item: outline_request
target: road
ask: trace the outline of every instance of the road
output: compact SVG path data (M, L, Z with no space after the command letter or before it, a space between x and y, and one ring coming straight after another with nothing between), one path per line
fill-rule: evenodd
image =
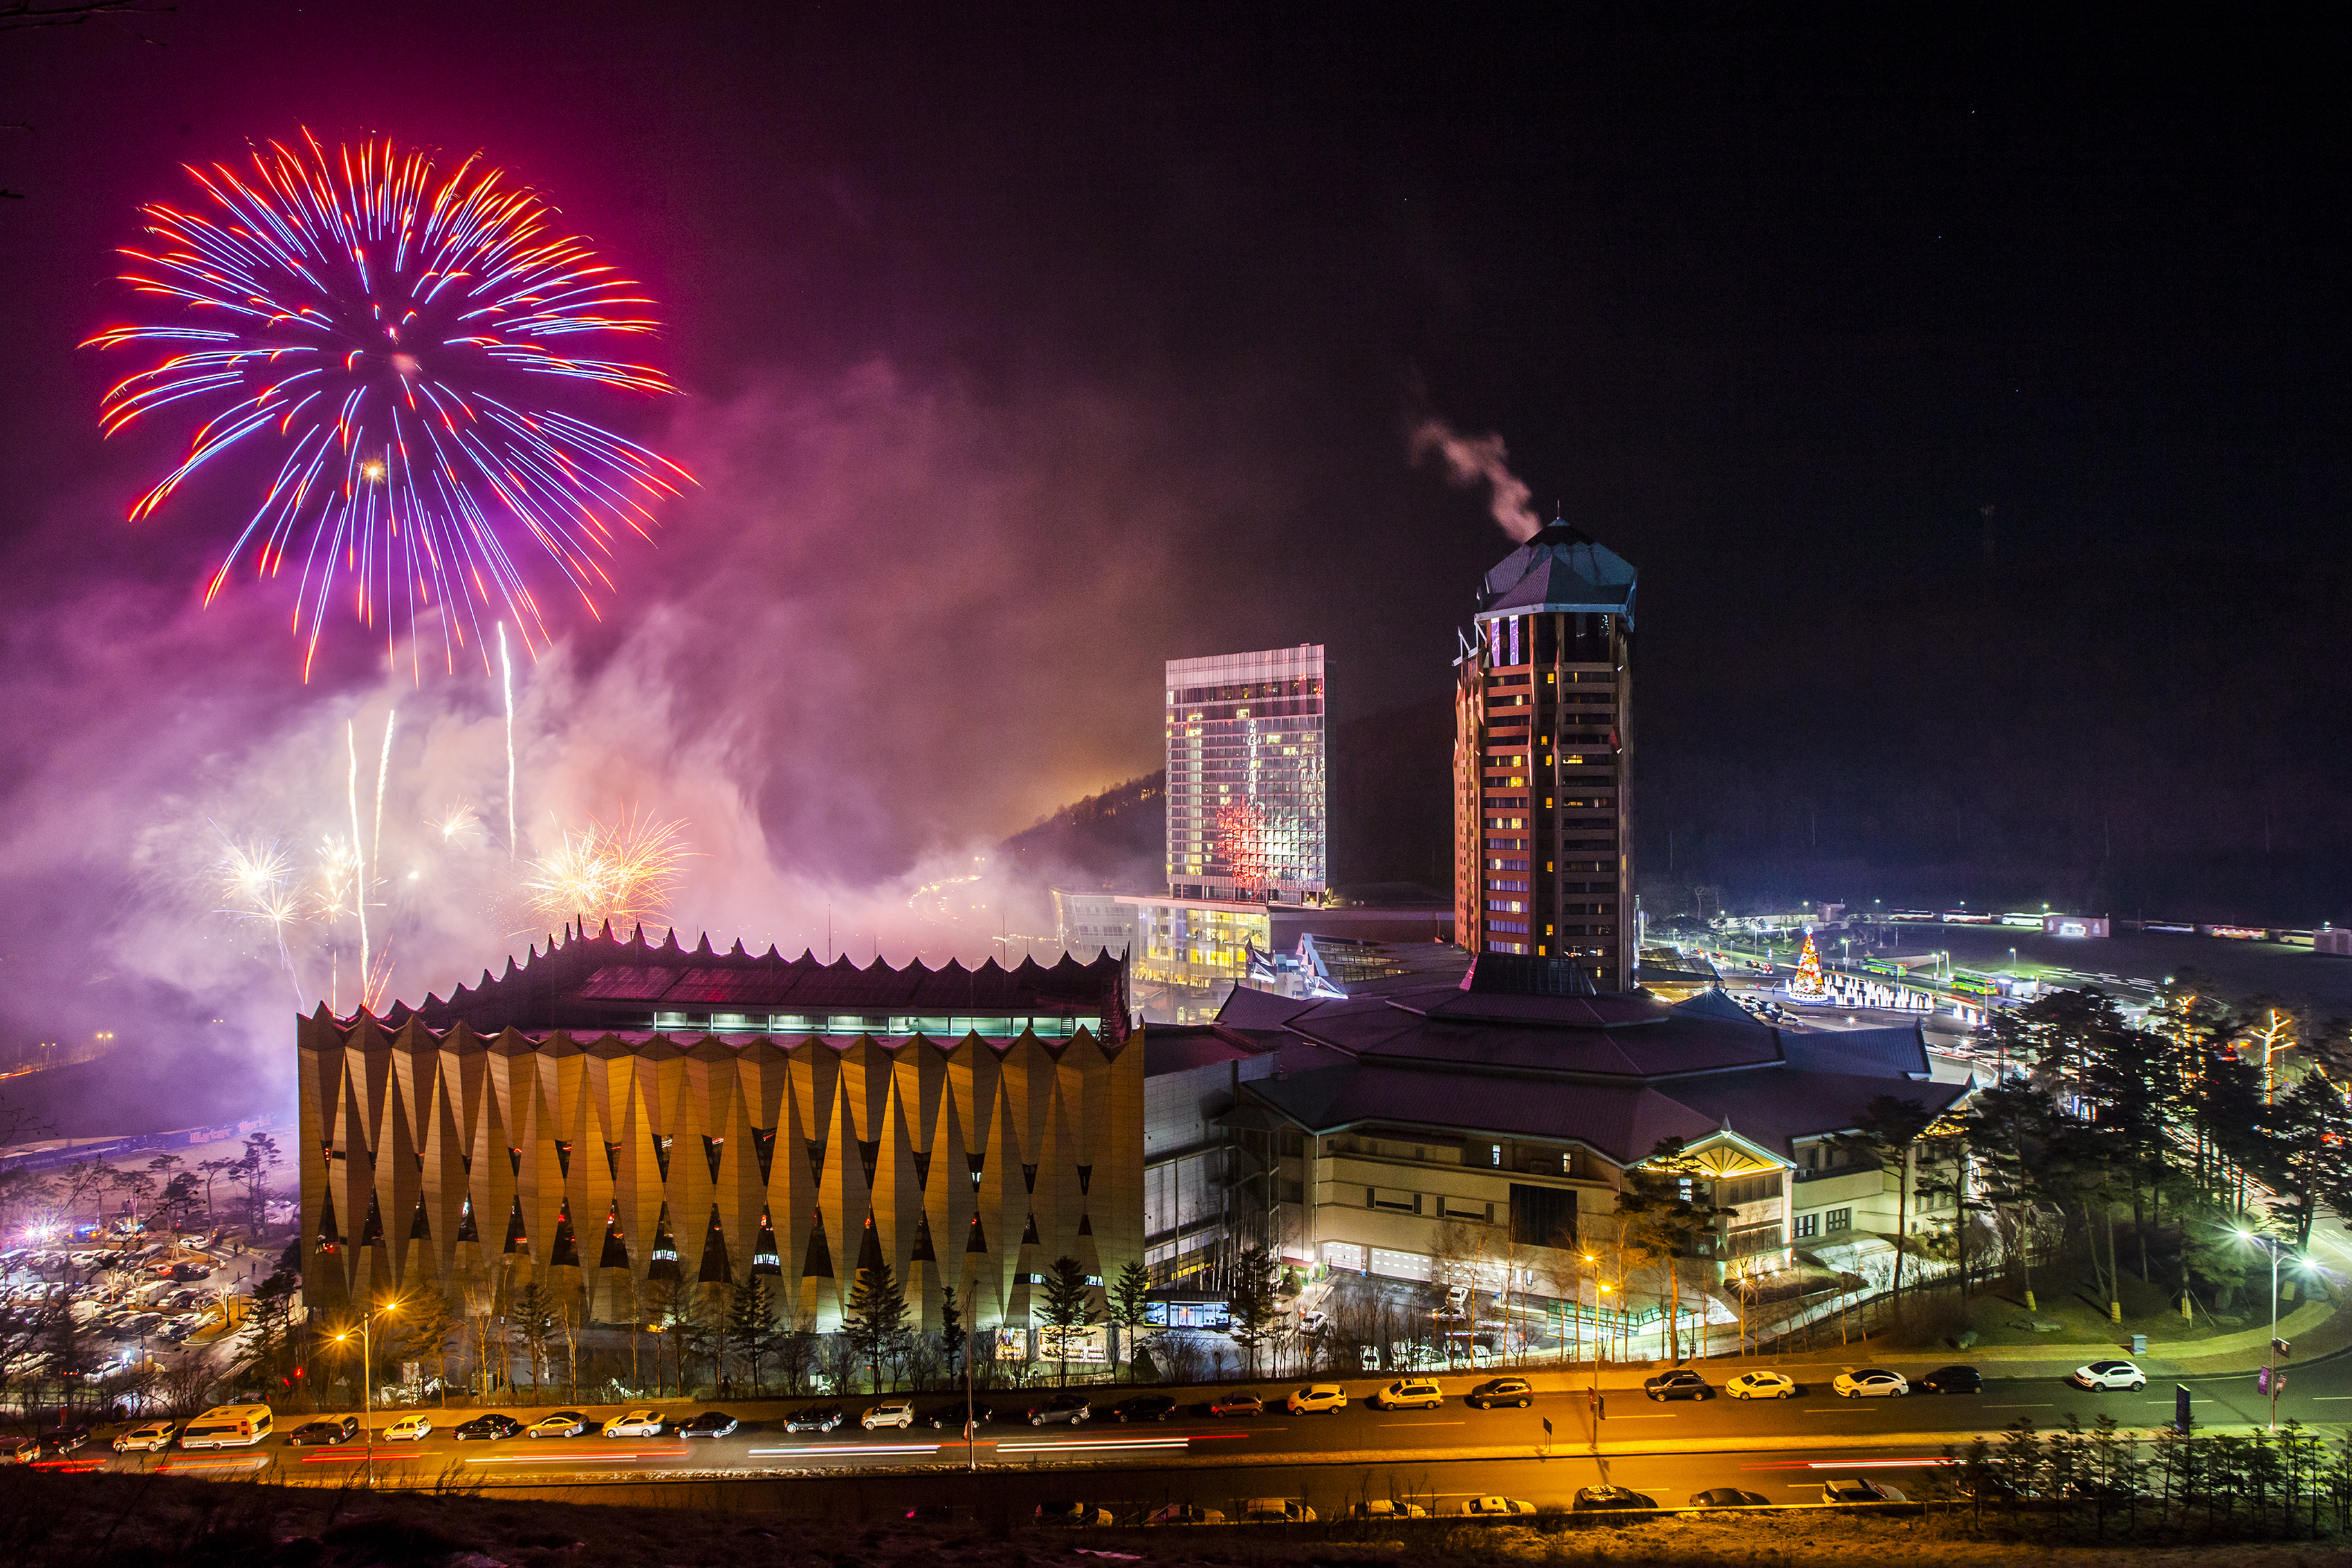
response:
M2146 1430L2171 1419L2173 1385L2168 1379L2134 1393L2088 1393L2054 1377L1990 1380L1979 1395L1843 1401L1818 1380L1791 1400L1655 1404L1622 1386L1606 1393L1598 1422L1587 1393L1538 1393L1528 1409L1474 1410L1460 1400L1475 1378L1444 1376L1445 1406L1431 1411L1380 1411L1364 1403L1378 1380L1347 1379L1351 1406L1340 1413L1291 1416L1274 1405L1263 1417L1218 1420L1188 1405L1165 1422L1122 1426L1101 1415L1080 1427L986 1427L968 1449L960 1432L861 1430L854 1419L871 1400L847 1401L851 1423L832 1434L786 1434L778 1420L751 1421L727 1439L549 1439L456 1444L446 1424L422 1442L291 1449L278 1436L255 1449L116 1456L91 1445L70 1466L320 1484L373 1472L379 1485L435 1485L446 1479L562 1496L591 1488L597 1500L713 1506L711 1482L745 1482L755 1490L717 1506L868 1513L929 1500L1019 1513L1040 1498L1078 1495L1120 1513L1178 1500L1220 1508L1248 1496L1301 1496L1325 1513L1351 1498L1395 1496L1454 1511L1467 1496L1497 1491L1544 1506L1564 1505L1577 1488L1607 1479L1675 1504L1704 1487L1734 1486L1781 1501L1814 1500L1824 1475L1870 1474L1902 1488L1954 1445L2029 1418L2039 1428L2109 1415L2123 1427ZM2352 1352L2296 1366L2279 1404L2279 1419L2337 1427L2352 1418ZM2187 1379L2200 1426L2251 1426L2268 1420L2268 1403L2246 1375ZM856 1489L796 1487L792 1477L874 1478ZM1916 1375L1931 1364L1895 1360L1895 1369ZM1009 1409L1020 1396L1000 1391L988 1396ZM665 1411L681 1417L700 1407L672 1403Z

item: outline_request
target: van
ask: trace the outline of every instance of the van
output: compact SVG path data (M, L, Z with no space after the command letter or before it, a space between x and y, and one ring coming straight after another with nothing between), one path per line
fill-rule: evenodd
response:
M1434 1408L1443 1406L1444 1398L1438 1384L1434 1380L1404 1378L1393 1382L1372 1396L1371 1404L1384 1410L1409 1408Z
M267 1405L227 1405L212 1408L190 1422L181 1435L180 1445L183 1449L256 1446L272 1431L272 1412Z

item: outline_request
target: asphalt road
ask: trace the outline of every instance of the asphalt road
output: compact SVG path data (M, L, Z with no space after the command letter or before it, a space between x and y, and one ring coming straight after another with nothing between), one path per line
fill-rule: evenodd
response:
M1675 1504L1704 1487L1734 1486L1780 1502L1816 1500L1824 1477L1864 1473L1904 1488L1952 1445L2028 1418L2042 1428L2107 1414L2127 1429L2158 1427L2172 1417L2172 1381L2161 1380L2137 1393L2086 1393L2054 1376L1989 1381L1979 1395L1840 1400L1820 1381L1791 1400L1654 1403L1621 1387L1606 1394L1599 1421L1585 1393L1538 1394L1529 1408L1470 1409L1459 1398L1478 1378L1444 1376L1447 1404L1433 1411L1379 1411L1365 1402L1380 1380L1346 1379L1352 1404L1338 1414L1216 1419L1187 1406L1163 1422L1124 1426L1101 1416L1078 1427L990 1425L968 1449L960 1433L859 1429L854 1418L871 1400L845 1401L852 1421L833 1434L789 1434L760 1421L724 1439L517 1439L457 1444L448 1428L477 1411L454 1412L423 1442L293 1449L277 1435L257 1449L113 1455L94 1440L71 1467L333 1484L373 1471L381 1483L417 1486L456 1481L614 1501L712 1503L712 1482L740 1481L755 1489L720 1506L869 1515L926 1500L950 1503L991 1519L1021 1513L1040 1498L1078 1496L1125 1516L1176 1500L1227 1510L1246 1496L1302 1497L1325 1515L1358 1497L1398 1497L1452 1512L1472 1495L1497 1492L1544 1506L1564 1505L1577 1488L1607 1479ZM2352 1418L2352 1352L2293 1367L2278 1417L2338 1427ZM2248 1375L2187 1379L2200 1426L2247 1426L2268 1420L2268 1404ZM791 1477L874 1478L856 1489L796 1487ZM1896 1360L1895 1369L1916 1375L1931 1364ZM679 1418L700 1407L672 1403L665 1411ZM1007 1408L1022 1396L1000 1391L989 1397Z

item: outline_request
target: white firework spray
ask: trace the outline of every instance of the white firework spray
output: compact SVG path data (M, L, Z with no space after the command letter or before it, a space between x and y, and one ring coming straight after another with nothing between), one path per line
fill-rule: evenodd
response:
M353 902L357 910L362 952L362 988L370 965L370 948L365 911L366 866L359 847L364 841L361 833L361 820L358 803L358 766L355 720L347 721L347 742L349 756L349 769L347 789L354 857L357 862L357 893Z
M500 622L498 625L502 676L506 732L508 844L510 862L517 854L516 802L517 772L514 742L514 700L511 660L508 646L504 623Z

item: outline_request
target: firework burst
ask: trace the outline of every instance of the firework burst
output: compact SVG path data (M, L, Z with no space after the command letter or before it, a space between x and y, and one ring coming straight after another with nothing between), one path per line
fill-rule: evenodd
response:
M564 831L557 851L529 864L524 873L523 890L530 909L551 919L580 921L584 931L609 920L615 927L657 920L666 913L688 852L682 838L685 821L643 822L633 812L611 826L592 820L583 830Z
M160 346L166 357L115 385L101 407L107 434L169 407L201 418L186 455L131 508L133 521L149 516L205 465L240 446L269 446L278 468L207 587L208 603L244 562L265 580L300 568L292 620L309 674L330 610L343 601L394 651L404 628L415 669L425 627L437 633L449 669L464 655L488 661L484 621L512 618L527 639L546 637L546 622L523 570L526 558L543 557L589 607L614 583L604 561L622 530L648 531L654 504L692 479L677 464L543 402L532 390L562 382L655 394L676 390L657 370L578 351L581 340L655 331L636 287L599 263L584 241L552 229L553 209L471 156L445 176L430 156L378 141L331 150L307 133L299 149L270 142L245 170L191 169L205 198L191 212L159 204L142 209L156 242L123 277L138 294L183 307L178 322L113 327L88 340L100 348Z

